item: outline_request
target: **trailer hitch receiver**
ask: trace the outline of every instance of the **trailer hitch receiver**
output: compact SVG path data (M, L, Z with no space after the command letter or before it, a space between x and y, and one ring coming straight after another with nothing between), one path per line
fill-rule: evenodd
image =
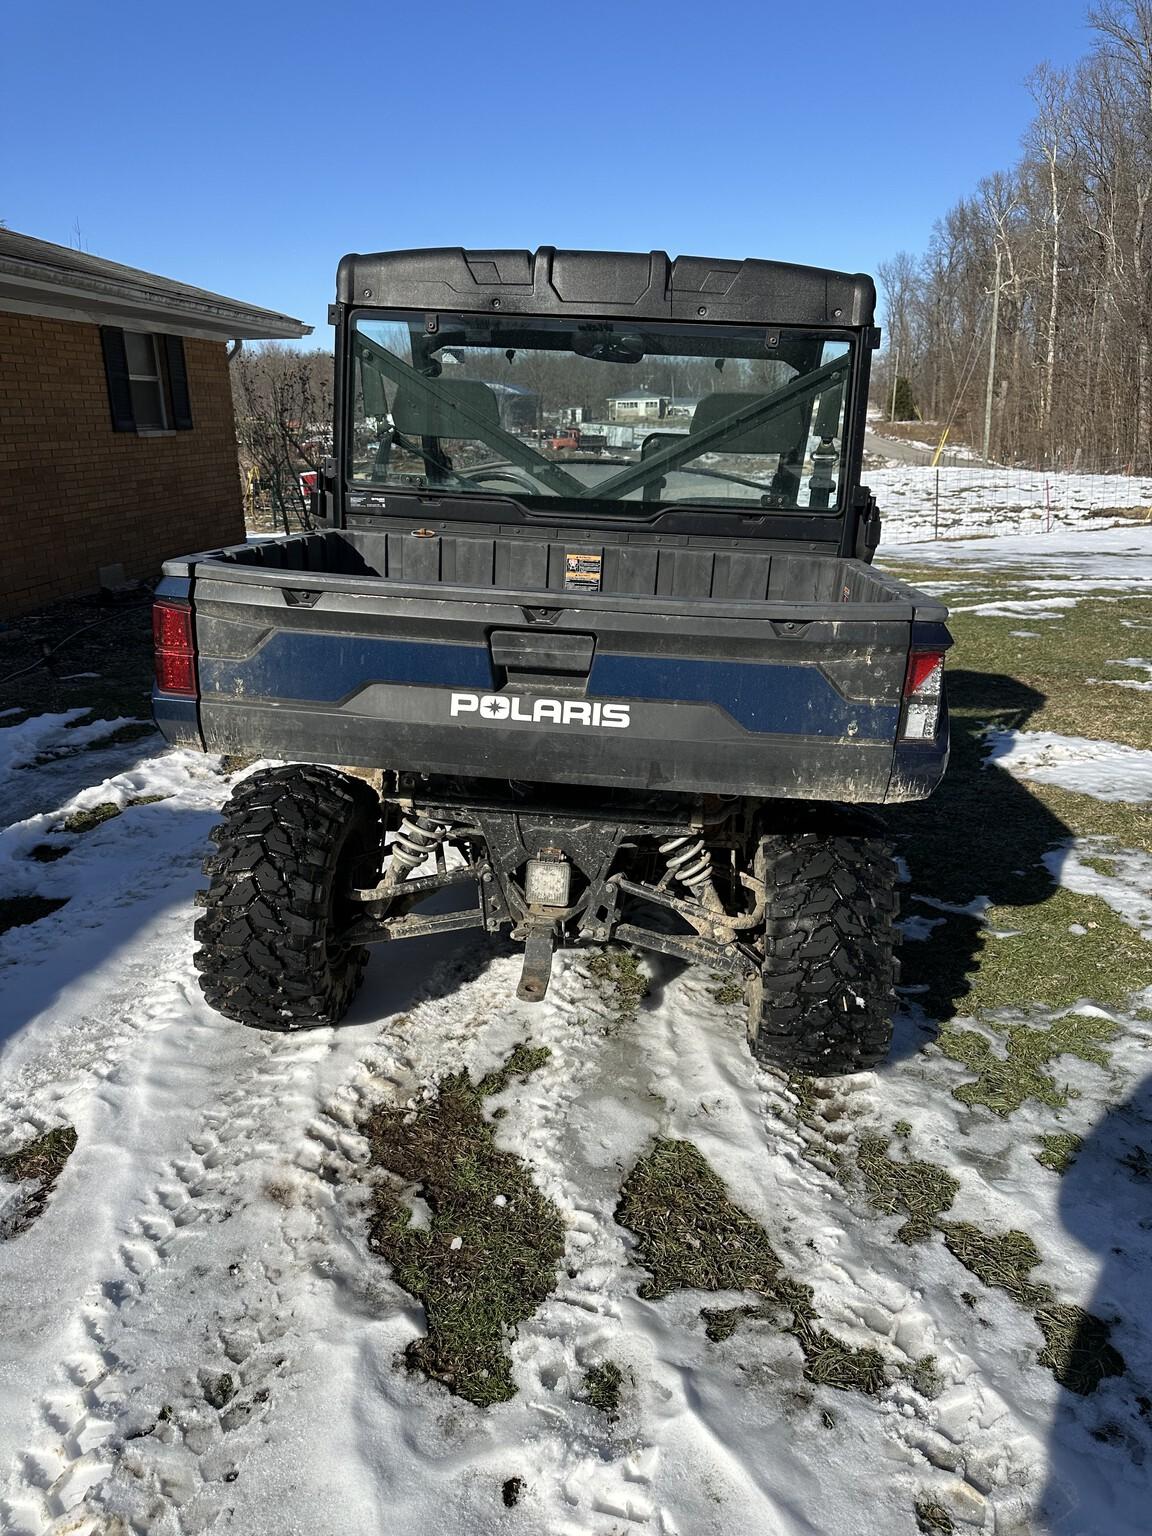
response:
M550 981L555 937L555 926L551 920L535 920L528 924L525 942L523 967L517 991L518 998L527 1002L541 1002L546 995Z

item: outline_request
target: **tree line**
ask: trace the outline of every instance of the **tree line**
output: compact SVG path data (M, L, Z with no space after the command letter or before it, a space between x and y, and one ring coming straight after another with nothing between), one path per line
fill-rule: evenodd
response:
M886 368L878 371L886 415L915 416L949 428L951 442L963 442L1002 462L1152 472L1152 0L1108 0L1087 13L1093 37L1088 53L1070 69L1041 65L1028 80L1034 109L1016 165L985 178L939 220L923 256L901 252L878 268L887 320Z

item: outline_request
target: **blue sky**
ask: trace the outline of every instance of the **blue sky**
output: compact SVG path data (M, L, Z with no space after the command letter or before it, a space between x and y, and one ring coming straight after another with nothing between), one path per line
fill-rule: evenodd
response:
M0 107L0 216L12 228L66 245L81 240L85 249L298 316L327 344L325 310L343 252L442 244L652 249L724 257L757 255L866 271L897 249L922 250L935 218L983 175L1012 162L1031 109L1024 80L1039 61L1071 62L1090 46L1082 0L967 0L962 4L797 0L586 0L581 4L528 0L413 0L405 5L197 0L181 6L64 1L7 7L3 27L7 65Z

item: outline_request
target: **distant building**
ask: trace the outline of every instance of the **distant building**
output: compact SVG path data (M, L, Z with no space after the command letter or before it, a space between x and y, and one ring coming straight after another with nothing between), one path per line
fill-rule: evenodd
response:
M302 338L311 328L292 318L90 255L0 228L0 498L4 557L0 565L0 615L8 615L124 580L151 577L167 556L244 541L245 532L228 359L230 341Z
M669 404L669 397L642 390L627 394L613 397L608 400L608 419L613 422L634 422L658 420L664 418Z

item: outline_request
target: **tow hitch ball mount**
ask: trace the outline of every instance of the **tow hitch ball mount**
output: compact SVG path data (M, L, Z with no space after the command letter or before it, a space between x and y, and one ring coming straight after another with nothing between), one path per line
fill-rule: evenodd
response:
M571 882L572 865L560 848L545 847L525 866L524 891L527 908L523 924L524 960L516 995L523 1001L534 1002L542 1001L548 991L559 922L567 913Z

